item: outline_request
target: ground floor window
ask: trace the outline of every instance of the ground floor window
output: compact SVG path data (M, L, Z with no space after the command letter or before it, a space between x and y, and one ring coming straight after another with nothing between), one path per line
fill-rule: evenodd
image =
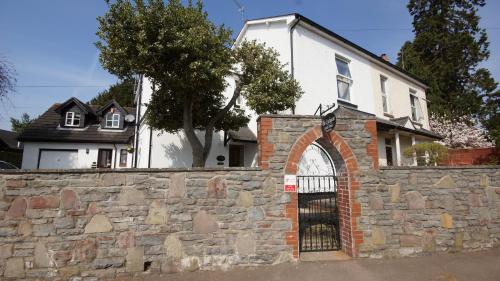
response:
M229 167L243 167L244 165L244 146L242 145L229 145Z
M126 167L127 163L127 159L128 153L126 149L121 149L120 152L120 163L119 161L120 167Z
M393 161L392 144L392 139L390 138L385 138L385 146L386 156L387 166L393 166Z

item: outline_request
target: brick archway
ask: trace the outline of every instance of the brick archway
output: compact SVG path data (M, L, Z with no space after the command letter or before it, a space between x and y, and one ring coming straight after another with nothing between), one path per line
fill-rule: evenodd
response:
M298 169L298 164L303 153L309 145L315 141L321 145L327 150L335 164L338 180L338 202L339 208L342 250L350 256L356 257L360 245L363 241L363 233L357 229L357 224L356 220L360 215L361 208L359 203L355 198L355 193L359 188L359 183L355 176L358 171L358 163L354 154L343 138L334 131L330 133L323 133L321 125L316 125L300 136L292 146L285 165L285 174L296 174ZM292 222L292 230L286 233L286 239L287 245L293 246L293 254L297 259L299 255L298 244L299 235L298 232L299 227L298 222L298 193L291 193L291 201L286 207L286 215Z

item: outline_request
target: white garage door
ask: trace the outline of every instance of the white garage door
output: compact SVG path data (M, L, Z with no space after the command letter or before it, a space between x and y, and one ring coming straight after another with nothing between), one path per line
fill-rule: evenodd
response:
M40 153L39 165L39 169L65 169L78 168L78 150L41 150Z

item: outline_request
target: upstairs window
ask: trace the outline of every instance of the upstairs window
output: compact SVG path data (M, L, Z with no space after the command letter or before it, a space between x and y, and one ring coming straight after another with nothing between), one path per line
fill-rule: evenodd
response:
M72 112L66 112L65 125L65 126L74 127L79 127L80 125L80 121L81 117L80 113Z
M411 116L413 121L419 122L423 119L422 112L419 100L417 96L416 97L416 93L414 90L410 90L410 96L411 112Z
M382 96L382 100L383 112L385 113L389 113L389 103L387 89L387 84L388 78L383 76L380 76L380 83Z
M349 68L349 62L346 60L336 57L337 75L337 83L338 97L341 99L345 100L350 101L350 87L352 83L351 74Z
M119 128L120 118L120 114L114 113L112 114L107 114L106 117L106 127L111 128Z

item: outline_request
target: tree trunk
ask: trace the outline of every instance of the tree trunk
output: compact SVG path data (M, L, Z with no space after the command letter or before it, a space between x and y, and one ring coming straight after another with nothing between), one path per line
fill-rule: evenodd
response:
M193 126L192 114L193 102L192 96L188 95L184 103L183 114L183 128L189 143L190 143L192 150L192 167L205 167L206 158L202 155L204 155L204 148L202 144L196 135Z

